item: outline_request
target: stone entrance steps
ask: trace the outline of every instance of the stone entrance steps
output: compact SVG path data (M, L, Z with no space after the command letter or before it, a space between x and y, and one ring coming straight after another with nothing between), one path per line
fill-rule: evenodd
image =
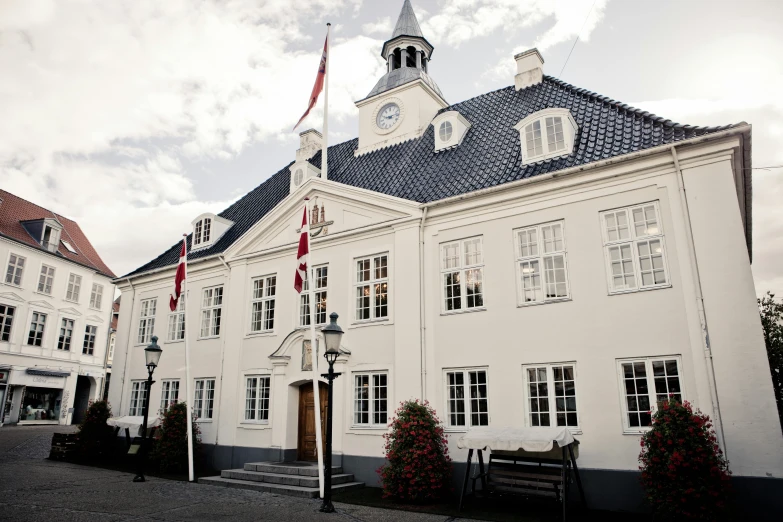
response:
M259 491L306 498L319 498L318 473L317 465L307 462L291 462L287 463L267 462L260 463L246 463L243 469L222 470L220 477L208 477L199 479L199 483L218 486ZM356 482L352 474L345 474L340 466L332 466L332 493L364 487L364 483Z

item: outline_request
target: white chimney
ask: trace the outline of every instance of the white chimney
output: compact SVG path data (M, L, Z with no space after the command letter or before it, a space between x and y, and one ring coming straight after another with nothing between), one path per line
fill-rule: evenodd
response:
M297 162L311 159L318 151L322 149L322 134L314 129L309 129L300 133L300 147L296 153L296 160Z
M517 66L517 73L515 76L515 87L517 91L524 88L535 85L541 82L543 78L543 69L544 59L535 47L534 48L520 53L514 56Z

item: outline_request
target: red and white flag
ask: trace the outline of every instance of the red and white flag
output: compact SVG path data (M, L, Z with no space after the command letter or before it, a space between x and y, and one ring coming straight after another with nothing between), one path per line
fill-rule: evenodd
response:
M308 115L316 103L320 94L323 90L326 73L328 34L324 44L322 56L319 67L314 86L312 90L308 108L292 130L295 130L299 125Z
M181 249L179 263L176 271L175 280L175 290L170 297L170 309L172 312L176 310L182 290L182 286L186 277L186 259L187 255L186 250L186 238L183 238L183 241Z
M309 226L307 218L307 204L305 204L297 255L297 263L298 263L295 276L295 282L294 287L297 293L301 293L303 287L303 283L306 278L308 262L309 248Z

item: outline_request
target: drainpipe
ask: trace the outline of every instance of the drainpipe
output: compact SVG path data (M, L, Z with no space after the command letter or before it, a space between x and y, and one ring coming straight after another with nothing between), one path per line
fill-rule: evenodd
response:
M132 325L128 324L129 331L126 346L126 354L125 363L122 374L122 380L120 392L120 397L119 412L122 412L123 399L125 386L125 376L128 371L128 360L131 350ZM131 322L132 320L136 294L130 278L126 278L127 281L131 288L132 293L133 296L131 300Z
M696 303L700 322L702 345L708 377L708 381L715 425L718 442L723 451L724 456L728 459L718 395L713 360L700 278L700 274L697 259L688 203L685 190L683 173L680 166L676 148L673 144L670 148L676 172L681 202L681 206L686 229L686 237L691 265L691 269L694 276L694 289L696 296Z
M424 267L424 226L428 211L428 207L424 207L419 227L419 281L420 287L419 291L420 311L420 349L421 381L421 396L422 400L426 400L426 352L425 347L426 343L425 308Z
M219 381L220 383L218 391L217 389L221 402L223 397L222 394L223 370L224 366L225 348L227 335L221 335L221 356ZM229 299L230 279L231 275L230 268L225 261L223 255L219 255L218 258L227 270L226 290L224 293L224 303L229 303ZM220 427L219 419L223 408L222 408L218 402L218 406L217 416L215 420L216 431L215 432L215 448L217 448L219 440L219 425Z

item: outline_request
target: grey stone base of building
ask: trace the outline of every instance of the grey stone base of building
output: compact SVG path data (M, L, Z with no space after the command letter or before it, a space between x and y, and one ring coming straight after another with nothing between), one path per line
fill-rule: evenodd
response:
M638 471L579 468L588 504L591 509L632 512L647 512ZM783 479L775 478L734 476L732 480L738 511L754 520L777 520L777 516L783 511ZM265 461L284 462L296 460L296 449L215 446L204 444L203 460L217 470L240 468L247 462L261 462ZM334 454L334 464L342 466L346 473L354 474L355 480L365 483L367 487L380 487L379 477L376 470L385 464L385 458L353 455ZM453 466L453 487L458 497L466 467L465 462L455 462ZM478 473L478 466L474 463L470 475ZM574 488L574 498L578 498Z

